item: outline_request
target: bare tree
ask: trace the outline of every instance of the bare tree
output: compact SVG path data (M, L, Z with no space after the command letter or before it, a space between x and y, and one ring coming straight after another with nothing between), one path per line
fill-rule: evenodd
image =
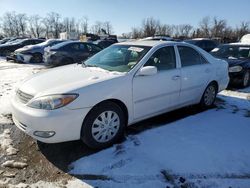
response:
M41 37L41 36L45 29L44 28L42 25L42 18L38 15L34 15L30 16L28 20L30 32L31 32L31 35L38 38Z
M248 33L250 33L250 24L249 26L250 23L248 22L246 22L242 21L239 27L237 25L235 32L239 40L243 35L244 35Z
M15 26L13 22L13 14L15 13L11 12L6 12L3 17L2 20L3 20L2 27L4 33L8 36L16 36L15 29L16 31Z
M18 21L16 21L18 25L20 33L24 36L26 34L27 26L27 19L28 21L26 14L17 14L16 16L16 20Z
M178 33L179 37L182 36L180 37L188 38L190 35L191 31L193 28L191 25L187 24L181 24L183 25L178 25L176 26L178 30Z
M108 34L112 34L113 32L113 28L110 22L108 21L107 21L103 23L103 28L106 32Z
M201 20L199 24L200 28L199 29L199 34L202 35L198 37L205 37L209 38L211 34L210 30L211 30L210 26L211 22L210 17L206 16L208 17L205 17Z
M88 32L89 26L88 21L88 17L84 16L85 17L81 18L79 22L80 22L80 25L81 31L85 34L89 33Z
M219 20L218 18L214 17L213 22L213 24L211 28L211 36L214 37L224 37L224 31L225 31L227 27L227 23L226 20L223 19Z
M143 33L141 29L139 28L132 28L131 37L135 39L142 38L143 37Z
M59 38L59 35L63 28L63 26L61 22L60 21L61 16L58 13L52 12L48 14L47 14L46 18L44 20L44 22L43 22L46 28L46 34L48 38L50 36L48 35L52 35L55 38Z
M156 34L157 28L158 28L160 23L159 20L155 20L154 18L150 17L151 18L147 18L143 20L142 24L142 28L144 37L154 36Z

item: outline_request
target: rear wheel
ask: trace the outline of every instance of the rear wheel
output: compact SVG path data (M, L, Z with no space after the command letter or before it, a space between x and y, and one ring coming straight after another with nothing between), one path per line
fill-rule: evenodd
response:
M201 107L206 109L207 108L211 108L214 104L216 98L217 92L218 88L217 90L217 85L214 83L210 83L205 90L203 94L202 98L200 102L200 105Z
M43 57L41 53L37 53L33 54L33 55L30 61L32 63L42 63Z
M87 116L82 126L81 134L81 138L85 144L92 148L99 149L107 147L113 144L119 140L120 139L121 139L124 133L125 123L125 117L123 112L121 108L116 104L112 102L104 102L94 107Z
M245 87L249 86L250 80L250 71L248 70L246 70L243 75L242 86L242 87L246 88Z

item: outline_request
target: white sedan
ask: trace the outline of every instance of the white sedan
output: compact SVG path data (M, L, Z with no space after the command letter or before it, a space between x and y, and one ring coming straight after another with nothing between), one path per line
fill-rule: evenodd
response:
M228 72L228 64L222 60L216 59L201 49L190 44L174 42L152 41L135 41L131 42L118 43L100 52L81 64L74 64L52 69L32 76L32 77L23 81L17 89L16 94L12 101L13 111L13 119L17 127L36 139L46 143L54 143L82 139L89 147L96 148L103 148L109 146L114 143L123 136L125 127L141 120L179 108L194 104L200 104L201 107L208 108L212 106L218 92L226 88L229 81Z

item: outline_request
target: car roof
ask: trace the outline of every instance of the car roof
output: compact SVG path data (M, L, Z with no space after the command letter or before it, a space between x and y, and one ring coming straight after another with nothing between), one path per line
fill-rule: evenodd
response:
M175 44L178 42L168 41L159 41L155 40L157 41L153 40L136 40L134 41L130 41L118 43L114 44L117 45L132 45L145 46L149 46L151 47L156 46L162 44L167 44L165 43L171 44Z

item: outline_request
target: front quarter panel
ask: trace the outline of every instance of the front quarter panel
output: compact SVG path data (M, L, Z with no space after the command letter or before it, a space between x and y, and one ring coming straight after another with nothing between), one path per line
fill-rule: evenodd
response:
M128 122L129 124L132 120L132 109L133 111L132 104L132 79L130 75L126 73L126 75L101 82L94 84L78 89L71 92L78 93L79 97L74 101L68 105L67 104L67 108L71 109L90 108L91 108L103 101L111 99L115 99L120 101L124 103L127 108L129 117Z

